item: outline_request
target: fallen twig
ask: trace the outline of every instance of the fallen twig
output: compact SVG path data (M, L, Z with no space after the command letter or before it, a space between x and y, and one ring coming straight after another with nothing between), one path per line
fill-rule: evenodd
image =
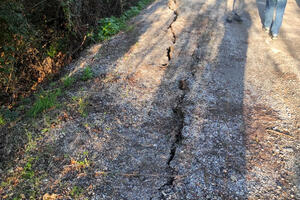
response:
M272 133L282 136L290 137L288 138L294 139L294 137L286 134L279 131L268 129L265 130L269 133Z

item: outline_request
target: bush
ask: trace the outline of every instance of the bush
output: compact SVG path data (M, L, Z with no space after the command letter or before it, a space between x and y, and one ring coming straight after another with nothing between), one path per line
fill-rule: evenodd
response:
M32 0L0 0L0 27L1 25L0 37L0 105L14 102L20 97L28 96L42 82L48 79L49 76L58 73L61 67L70 62L72 57L76 56L82 41L86 41L85 46L92 40L84 40L85 36L89 35L100 22L100 27L95 35L97 40L104 40L119 32L124 26L125 20L137 14L150 0L143 0L138 3L138 0L119 0L115 1L99 0L54 0L50 1ZM130 6L137 5L134 7ZM122 14L126 10L126 12Z

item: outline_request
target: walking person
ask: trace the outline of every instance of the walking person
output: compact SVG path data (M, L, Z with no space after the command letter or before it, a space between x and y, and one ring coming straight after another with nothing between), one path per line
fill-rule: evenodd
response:
M278 38L279 30L281 26L285 9L287 2L287 0L266 0L265 14L264 25L263 23L264 29L265 31L271 34L272 39L276 39ZM273 21L274 13L275 14L275 18Z
M240 23L243 21L241 16L243 12L245 3L244 4L244 0L230 0L226 3L229 3L229 5L232 5L231 13L227 16L226 20L229 24L230 23L234 20Z

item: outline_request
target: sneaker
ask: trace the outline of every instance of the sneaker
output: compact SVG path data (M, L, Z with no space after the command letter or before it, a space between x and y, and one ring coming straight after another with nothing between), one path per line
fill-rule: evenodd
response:
M263 27L264 32L269 33L270 32L270 28L268 27Z
M226 22L231 23L232 23L232 18L233 17L229 16L226 18Z
M273 40L277 40L278 39L278 35L274 34L274 36L272 33L271 39Z
M239 15L236 13L234 13L233 19L238 22L240 23L244 21L243 20L240 15Z

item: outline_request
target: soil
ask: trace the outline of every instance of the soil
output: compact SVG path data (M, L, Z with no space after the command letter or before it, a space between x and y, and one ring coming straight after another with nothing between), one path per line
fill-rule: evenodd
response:
M0 180L4 183L0 190L3 199L18 195L27 199L35 192L36 199L153 199L300 199L300 53L299 20L300 8L296 1L288 2L281 31L278 40L272 40L269 35L263 32L261 22L265 0L248 0L242 16L243 23L225 21L230 12L231 2L212 0L157 0L129 23L133 28L87 50L80 59L70 65L66 70L71 76L79 76L85 67L90 66L95 74L94 78L86 82L77 81L60 100L63 104L62 109L53 110L33 121L20 120L14 127L2 129L7 141L17 134L31 132L35 139L27 144L10 161L2 165ZM40 181L30 182L23 173L28 171L29 158L34 175ZM85 103L86 116L80 115L75 98L82 98ZM7 147L2 149L3 158L8 159L12 151L6 151Z

